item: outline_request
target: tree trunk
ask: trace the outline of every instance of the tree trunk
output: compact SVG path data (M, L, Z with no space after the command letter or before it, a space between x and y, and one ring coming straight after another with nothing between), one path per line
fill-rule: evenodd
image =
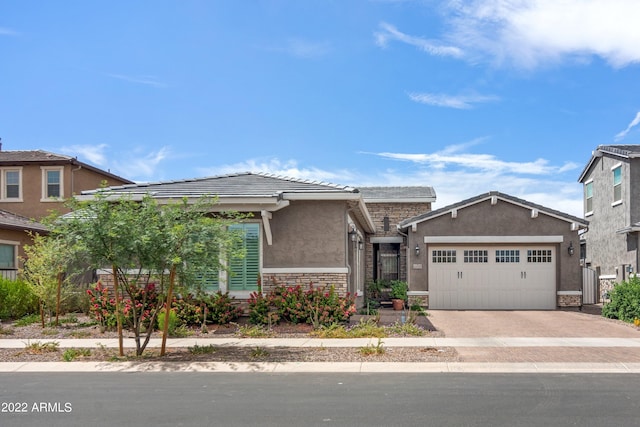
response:
M118 334L119 352L119 356L124 356L123 343L123 336L121 318L121 314L119 297L118 282L117 267L114 265L112 265L112 271L114 283L115 305L115 313L116 317Z
M166 342L168 333L170 316L170 312L172 303L174 283L175 283L176 267L177 266L173 265L170 271L169 281L169 285L167 293L167 298L165 304L165 316L163 328L163 332L161 350L160 356L164 356L166 352Z
M59 317L61 302L61 297L62 277L63 273L59 272L57 276L58 283L57 284L57 290L56 311L56 326L59 326Z

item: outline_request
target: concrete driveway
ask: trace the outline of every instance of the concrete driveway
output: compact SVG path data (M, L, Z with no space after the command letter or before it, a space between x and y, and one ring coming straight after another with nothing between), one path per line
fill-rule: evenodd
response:
M498 337L585 337L640 338L640 331L631 325L618 321L602 318L599 314L599 310L591 308L584 312L570 311L461 311L435 310L427 310L430 314L428 318L432 325L446 337L453 338Z

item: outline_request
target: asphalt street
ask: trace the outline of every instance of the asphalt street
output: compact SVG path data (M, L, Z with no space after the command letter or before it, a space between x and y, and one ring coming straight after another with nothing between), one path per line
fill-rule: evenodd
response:
M349 426L634 426L640 425L639 374L396 374L311 373L307 374L144 372L124 373L55 373L0 373L0 427L49 426L318 426L336 425Z

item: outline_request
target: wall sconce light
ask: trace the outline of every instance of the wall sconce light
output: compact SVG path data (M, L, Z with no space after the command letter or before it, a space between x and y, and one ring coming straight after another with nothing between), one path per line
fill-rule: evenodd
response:
M350 240L354 242L356 241L357 237L357 233L355 229L351 229L348 234L350 236Z
M632 274L633 272L633 267L632 265L628 265L627 268L627 273Z
M420 248L418 244L416 244L414 251L415 249L415 255L418 256L419 256L420 252Z
M364 242L360 241L359 243L358 241L358 248L359 250L363 250L364 246Z
M568 250L568 254L571 256L575 255L574 254L574 250L573 243L571 240L570 244L567 249Z

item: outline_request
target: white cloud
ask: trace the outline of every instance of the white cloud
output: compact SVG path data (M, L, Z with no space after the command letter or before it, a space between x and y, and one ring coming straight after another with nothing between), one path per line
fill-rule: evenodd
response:
M639 124L640 124L640 112L638 112L635 117L629 124L626 129L622 131L615 135L615 140L618 141L624 139L631 130L633 128Z
M476 0L469 1L450 0L445 9L451 30L445 39L455 45L460 46L468 53L472 52L481 57L488 55L498 63L510 62L520 67L533 68L547 62L559 61L568 57L584 59L594 56L600 57L617 69L640 61L640 27L636 21L640 13L640 2L633 0Z
M295 160L290 160L283 162L277 158L272 158L268 159L251 159L238 163L205 168L199 168L197 171L203 175L210 176L221 175L240 172L259 172L268 173L280 176L306 180L310 180L326 182L338 184L344 184L352 181L354 174L350 171L345 170L329 171L314 167L306 168L300 168Z
M0 27L0 35L9 36L18 36L19 34L19 33L9 28L5 27Z
M394 26L384 22L380 24L381 31L374 33L375 41L378 46L383 48L387 47L389 41L399 41L416 47L432 55L441 56L462 57L463 51L459 48L454 46L446 45L436 40L432 40L414 36L411 36L400 31Z
M66 153L70 155L79 156L79 160L94 164L100 167L107 165L107 160L104 152L107 147L107 144L99 144L97 145L74 145L61 148L61 152Z
M146 85L158 88L166 88L168 85L158 80L156 76L147 75L141 76L130 76L119 74L107 74L107 76L117 79L133 83Z
M275 52L284 53L298 58L309 59L317 59L326 56L332 51L332 47L331 43L324 41L320 42L307 40L299 38L290 38L283 46L270 47L266 49Z
M495 101L500 98L494 96L472 95L458 95L458 96L442 94L420 93L408 93L411 100L419 103L441 107L444 107L460 109L470 109L475 106L472 104Z

